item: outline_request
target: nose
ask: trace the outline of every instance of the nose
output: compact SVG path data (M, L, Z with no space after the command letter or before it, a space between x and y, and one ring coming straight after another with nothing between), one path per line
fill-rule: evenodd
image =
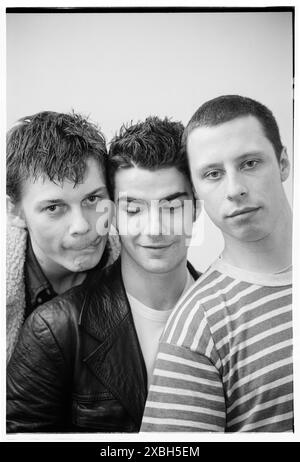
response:
M79 235L86 234L90 229L90 224L83 212L82 208L76 208L72 213L70 218L71 220L70 226L69 230L71 235Z
M155 203L155 201L151 201L154 202L150 206L148 210L147 217L144 229L144 234L151 236L157 236L161 234L162 232L162 213L160 208L158 204Z
M235 201L237 201L241 199L248 194L248 190L245 181L242 177L240 172L235 172L227 175L226 194L226 198L231 201L237 200Z

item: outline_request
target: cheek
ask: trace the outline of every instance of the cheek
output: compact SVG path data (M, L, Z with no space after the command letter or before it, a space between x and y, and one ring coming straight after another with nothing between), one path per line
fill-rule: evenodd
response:
M226 193L224 189L224 184L220 183L217 185L212 185L209 187L203 188L205 187L199 188L199 191L197 191L199 197L205 208L205 203L207 208L214 210L214 209L218 210L222 204L223 204L226 197Z
M281 196L282 192L282 187L280 182L276 188L274 183L275 183L274 179L268 179L270 180L261 185L258 185L256 189L256 193L258 196L266 198L266 200L274 202L277 201L278 197Z
M127 236L133 238L141 233L141 232L143 228L143 219L142 215L138 214L134 216L132 216L125 214L120 214L120 215L117 222L119 234L123 236Z
M102 236L106 236L108 233L112 223L112 220L113 216L106 212L104 212L104 213L95 217L91 220L90 221L93 230L95 229L97 233L98 234Z
M115 214L114 205L110 200L101 200L97 205L95 209L91 209L88 213L88 219L91 224L95 225L100 226L99 222L105 224L107 227L107 223L111 223Z
M126 235L128 236L120 236L121 246L121 251L123 247L123 249L127 249L129 252L130 253L134 251L135 250L133 250L135 246L134 241L135 243L134 238L131 238L133 237Z
M185 209L181 209L174 214L174 215L170 217L171 228L172 234L174 234L178 237L179 241L181 236L189 235L192 233L193 221L193 216L194 212L192 206L190 210L186 207Z
M48 231L47 233L43 233L35 234L34 237L36 241L41 249L44 249L45 253L48 249L48 251L54 251L59 249L60 237L56 234L52 233Z
M204 208L208 214L214 214L214 213L219 207L218 208L219 201L214 195L210 196L209 194L204 197L203 195L202 201L203 199L203 204Z
M116 223L119 234L123 236L127 236L128 224L128 222L127 215L120 213L119 213L117 217Z
M39 243L40 247L49 248L57 246L59 242L63 239L64 233L64 229L63 224L58 222L59 221L54 222L49 220L43 219L32 221L28 223L28 229L30 234L35 241Z

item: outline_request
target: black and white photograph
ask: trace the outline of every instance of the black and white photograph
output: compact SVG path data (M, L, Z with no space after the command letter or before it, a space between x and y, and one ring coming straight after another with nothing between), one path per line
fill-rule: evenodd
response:
M3 355L3 437L5 441L118 441L212 441L224 434L224 440L292 440L298 437L294 401L298 344L294 344L297 318L294 301L295 227L293 205L295 194L295 75L295 8L292 4L232 7L224 6L79 5L6 6L4 13L6 33L5 138L6 228L5 274L6 308L2 307L6 351Z

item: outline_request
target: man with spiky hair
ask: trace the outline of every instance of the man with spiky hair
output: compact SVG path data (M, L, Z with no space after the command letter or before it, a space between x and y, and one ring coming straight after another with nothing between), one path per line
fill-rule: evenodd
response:
M224 239L224 251L196 283L191 291L183 297L169 319L160 344L142 426L142 431L293 432L292 299L292 213L282 183L288 178L290 166L286 150L281 141L278 125L272 112L260 102L238 95L224 95L204 103L192 117L186 128L183 138L187 151L192 180L199 199L203 200L206 212L222 232Z
M16 343L21 326L30 313L40 305L84 281L88 272L99 264L103 266L107 261L108 256L107 246L107 233L97 233L96 224L99 215L96 209L97 204L108 196L105 180L107 153L104 137L96 126L78 114L67 114L52 112L43 112L21 119L7 134L7 198L8 212L7 245L7 359L9 359Z
M109 151L108 174L108 188L117 208L116 223L121 243L120 270L142 351L147 372L147 383L151 378L159 340L168 317L180 296L190 287L198 275L187 260L188 243L196 211L185 151L181 150L181 138L184 126L179 122L174 122L166 118L148 117L144 122L121 128L120 133L112 140Z
M180 296L190 288L199 275L187 261L187 250L195 213L194 203L185 154L181 149L182 123L150 117L143 122L123 128L111 143L107 168L109 189L116 206L116 225L121 239L121 256L110 266L97 272L88 284L79 286L40 307L28 318L9 364L7 390L7 432L63 431L90 432L135 432L139 430L159 339L169 315Z

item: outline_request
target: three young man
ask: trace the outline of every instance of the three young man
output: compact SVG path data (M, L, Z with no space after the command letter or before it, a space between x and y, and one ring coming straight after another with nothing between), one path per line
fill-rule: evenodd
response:
M142 426L142 431L253 431L276 432L293 431L292 306L292 215L282 184L289 176L289 163L286 151L282 145L277 124L273 115L265 106L249 98L228 95L209 101L199 108L188 123L184 136L192 179L198 198L204 201L204 206L209 216L222 232L225 244L223 253L182 299L171 314L161 341Z
M121 257L112 265L104 269L97 268L84 282L33 311L24 326L7 370L7 432L62 431L139 431L147 393L147 384L151 376L159 339L168 316L181 295L193 284L198 274L187 261L187 246L195 214L193 195L185 153L181 151L182 124L152 117L142 123L123 129L111 144L108 163L108 187L116 205L116 224L121 240ZM48 201L41 206L52 213L60 203ZM68 200L73 201L73 193L68 188ZM64 204L57 214L66 213ZM93 195L97 192L88 190L88 198ZM185 213L187 203L190 213Z
M109 268L97 271L85 286L75 287L65 295L39 308L28 320L8 369L8 431L138 431L140 424L159 337L169 316L169 320L161 342L142 427L143 431L291 431L293 427L292 337L291 300L291 212L281 184L289 175L289 164L274 117L266 107L250 99L237 96L224 96L202 105L189 122L184 135L194 188L211 218L223 233L225 244L223 254L191 288L192 279L197 279L197 273L186 262L186 236L182 234L185 203L193 199L184 152L179 149L182 126L150 117L144 124L122 129L111 145L108 175L108 187L117 204L117 225L122 241L121 259ZM184 295L176 309L172 309L180 295Z
M42 304L72 287L82 283L92 268L110 263L118 256L118 249L114 241L110 239L111 246L107 246L107 233L105 229L97 230L96 225L99 215L96 209L98 202L108 197L106 185L106 164L107 152L104 137L95 125L77 114L65 114L53 112L43 112L23 118L9 132L7 138L7 195L8 199L7 242L7 359L9 360L23 323L30 313Z

